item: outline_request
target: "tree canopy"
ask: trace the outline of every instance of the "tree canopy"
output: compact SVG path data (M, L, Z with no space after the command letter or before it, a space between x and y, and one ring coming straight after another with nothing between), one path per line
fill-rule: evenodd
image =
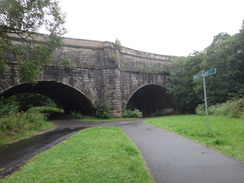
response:
M197 105L203 103L203 88L202 79L193 80L193 75L215 68L218 72L214 75L206 77L208 101L209 105L214 105L218 103L222 103L228 100L242 98L244 95L244 20L240 32L232 36L226 33L220 33L215 36L211 44L201 52L196 52L187 57L176 57L169 66L170 70L170 83L168 86L169 90L175 97L179 108L181 108L183 113L194 113Z
M48 63L54 50L61 46L61 39L59 36L64 34L66 31L64 27L65 19L65 14L62 13L57 0L0 0L0 73L2 73L6 70L9 63L9 58L12 58L19 63L19 73L20 79L24 82L34 83L40 72L41 67ZM18 39L22 44L13 44L13 39ZM44 31L48 33L48 35L38 34L39 31Z

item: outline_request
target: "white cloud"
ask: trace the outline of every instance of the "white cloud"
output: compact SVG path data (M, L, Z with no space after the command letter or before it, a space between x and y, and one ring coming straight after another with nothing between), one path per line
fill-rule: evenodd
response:
M67 13L67 21L66 26L70 32L65 36L70 37L114 42L117 36L124 46L143 51L169 55L188 55L194 50L201 51L210 44L214 36L221 32L226 32L230 34L237 33L241 26L242 21L244 18L244 1L242 0L163 0L102 0L61 0L62 9Z

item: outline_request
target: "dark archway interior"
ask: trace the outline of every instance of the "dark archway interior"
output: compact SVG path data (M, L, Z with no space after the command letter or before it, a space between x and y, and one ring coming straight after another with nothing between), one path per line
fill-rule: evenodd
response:
M143 114L143 116L150 116L155 114L158 112L166 111L171 112L175 107L174 103L171 96L170 95L166 93L166 89L160 86L156 85L149 85L141 88L133 94L133 95L130 99L127 105L127 108L132 110L136 109L140 110Z
M42 81L44 82L39 82L33 86L29 84L22 84L14 87L2 93L1 95L5 98L18 94L25 93L37 93L48 96L50 98L54 100L58 107L64 109L66 113L68 113L72 111L78 111L82 113L83 114L87 114L91 113L92 109L92 105L90 101L81 93L75 89L69 86L65 85L64 84L52 81Z

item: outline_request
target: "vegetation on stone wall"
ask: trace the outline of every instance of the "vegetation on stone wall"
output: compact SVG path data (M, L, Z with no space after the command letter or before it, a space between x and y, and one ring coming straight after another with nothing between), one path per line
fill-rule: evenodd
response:
M37 1L29 0L22 1L16 0L1 0L0 4L0 71L2 72L6 71L9 63L9 57L13 57L15 61L19 62L19 74L22 81L34 84L37 77L40 73L41 67L48 63L51 58L52 54L61 44L62 39L59 36L64 34L67 30L63 27L65 16L62 12L56 0L41 0ZM21 44L15 45L12 43L13 37L18 38ZM36 34L40 29L45 30L49 35Z
M120 51L122 51L123 47L120 40L117 38L116 37L115 43L115 47Z
M116 53L112 53L110 56L110 58L113 62L117 62L118 60L119 59L117 54Z
M65 68L66 69L70 70L73 69L73 65L71 60L67 58L63 57L61 59L61 66L62 64Z
M201 52L196 52L187 57L179 57L174 59L168 67L170 72L170 82L168 86L169 92L173 94L176 100L178 107L185 113L194 113L196 107L204 102L203 88L202 79L193 80L193 75L214 68L217 70L217 74L206 77L207 93L209 106L235 99L243 98L244 94L244 54L244 21L242 27L238 33L232 36L226 33L221 33L214 37L213 42L205 49Z

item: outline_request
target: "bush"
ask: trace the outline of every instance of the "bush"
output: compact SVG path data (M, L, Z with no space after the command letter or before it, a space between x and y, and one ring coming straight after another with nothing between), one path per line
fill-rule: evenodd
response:
M56 108L54 107L42 106L40 107L33 107L28 109L28 112L35 112L44 114L45 117L48 118L50 114L57 113L64 113L64 110L62 109Z
M159 112L158 112L154 115L157 116L163 116L170 115L165 111L161 111Z
M111 118L111 116L109 112L109 105L106 101L101 99L102 100L97 100L95 103L95 116L98 118L106 119Z
M83 118L83 116L80 112L72 111L71 110L71 115L72 119L79 119Z
M196 108L195 110L196 114L201 115L205 115L206 114L205 109L205 104L199 104Z
M19 108L19 106L17 102L13 100L10 100L6 101L2 99L4 98L1 98L0 101L0 117L11 115L13 113L14 113L18 112Z
M28 111L26 112L18 112L14 114L0 118L0 131L8 135L13 135L16 133L20 133L25 131L26 130L35 130L39 129L42 124L45 120L45 119L44 115L38 112L32 111Z
M138 109L132 110L134 111L127 109L126 109L123 114L123 117L130 118L141 118L142 116L142 111L141 113Z
M40 107L33 107L28 110L29 111L34 111L42 113L64 113L64 110L62 109L56 108L54 107L42 106Z
M226 103L218 104L214 105L209 107L208 112L211 115L218 115L231 117L240 118L244 118L244 98L241 99L232 101L227 101ZM196 114L201 115L205 114L205 108L203 103L196 108Z

